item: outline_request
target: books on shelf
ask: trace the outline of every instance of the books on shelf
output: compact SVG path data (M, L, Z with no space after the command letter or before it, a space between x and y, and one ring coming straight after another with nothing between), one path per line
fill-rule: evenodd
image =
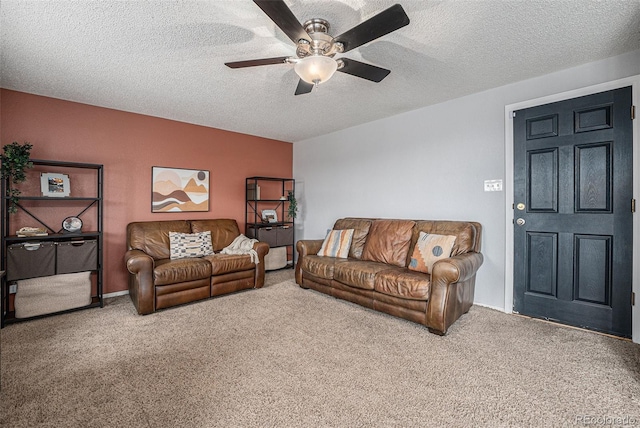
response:
M259 200L260 198L260 187L258 184L254 183L248 183L247 186L247 199L250 200Z
M29 227L23 227L17 231L16 232L17 237L23 237L44 236L48 236L48 234L47 230L43 228Z

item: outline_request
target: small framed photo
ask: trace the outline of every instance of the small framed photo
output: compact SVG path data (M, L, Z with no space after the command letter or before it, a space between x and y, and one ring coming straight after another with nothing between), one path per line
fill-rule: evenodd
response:
M270 210L264 209L266 210L262 210L262 218L263 222L273 223L277 223L278 219L277 214L275 210Z
M69 176L65 174L51 173L41 173L41 188L42 196L53 197L70 197L70 187Z

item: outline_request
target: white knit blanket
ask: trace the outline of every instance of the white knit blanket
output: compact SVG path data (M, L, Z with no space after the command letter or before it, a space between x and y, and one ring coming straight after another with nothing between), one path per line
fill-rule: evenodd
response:
M240 255L249 254L253 263L258 264L259 260L257 252L253 248L254 244L259 241L256 239L251 239L242 234L239 234L230 245L226 247L221 250L221 254Z

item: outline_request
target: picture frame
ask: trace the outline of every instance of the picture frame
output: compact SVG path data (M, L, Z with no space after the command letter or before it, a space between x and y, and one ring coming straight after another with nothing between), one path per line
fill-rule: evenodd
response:
M272 223L276 223L278 222L278 218L277 213L275 210L266 209L262 211L261 215L263 223L264 222Z
M210 190L209 171L205 170L152 166L151 213L176 212L204 212L209 211Z
M70 182L68 174L52 173L43 173L41 175L41 190L42 196L49 197L69 197L71 193L70 190Z

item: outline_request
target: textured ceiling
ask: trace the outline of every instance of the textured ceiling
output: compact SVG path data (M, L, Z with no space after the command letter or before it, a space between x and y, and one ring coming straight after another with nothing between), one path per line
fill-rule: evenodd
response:
M295 46L251 0L167 1L32 1L0 0L1 64L0 85L4 88L293 142L408 111L443 101L640 48L640 0L504 1L459 1L399 0L412 22L407 26L342 56L391 69L391 74L379 84L341 73L307 95L293 96L298 80L291 64L235 69L226 68L223 62L295 55ZM285 1L300 22L316 17L327 19L331 25L330 35L338 35L394 4L395 0L289 0Z

